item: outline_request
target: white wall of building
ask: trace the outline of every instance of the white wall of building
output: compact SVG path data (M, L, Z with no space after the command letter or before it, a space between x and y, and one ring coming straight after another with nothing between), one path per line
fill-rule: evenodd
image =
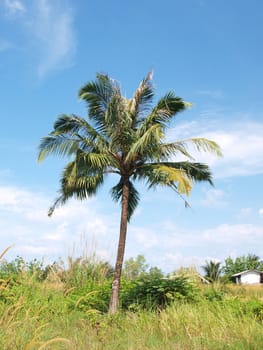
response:
M249 272L248 272L241 275L241 284L251 284L260 283L260 274L256 272L251 272L253 271Z

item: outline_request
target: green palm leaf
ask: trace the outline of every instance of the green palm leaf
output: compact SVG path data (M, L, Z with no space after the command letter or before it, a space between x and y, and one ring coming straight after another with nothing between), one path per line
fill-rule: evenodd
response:
M129 181L129 194L128 213L128 220L129 222L135 210L138 205L139 201L139 193L136 189L131 181ZM121 178L120 180L117 185L116 185L111 189L111 193L112 199L116 202L120 202L122 198L123 188L123 181Z
M88 103L88 110L89 118L95 121L100 131L105 131L105 122L104 124L105 116L106 111L107 113L108 106L113 96L116 92L120 91L118 84L114 81L107 75L101 74L97 74L97 81L87 83L84 87L80 89L79 93L79 97L84 100Z
M184 143L190 143L194 145L200 153L200 151L208 152L220 157L222 156L222 152L220 148L217 143L211 140L209 140L205 138L192 138L184 141Z
M126 161L131 161L131 160L136 158L136 156L143 157L145 156L151 158L149 157L154 157L155 153L154 150L156 150L156 145L158 145L161 141L164 136L163 130L161 126L158 124L153 124L139 139L137 136L137 140L131 145L129 152L128 152L126 157Z
M50 135L45 137L41 139L41 142L39 146L39 150L38 161L40 162L44 160L48 155L65 156L70 156L75 153L78 149L79 147L79 143L81 140L77 138L75 139L71 139L67 138L63 135L52 135L52 132Z
M174 167L172 167L165 163L154 163L152 164L146 164L141 166L137 171L134 177L147 182L148 188L152 188L158 186L166 186L174 188L179 192L177 193L189 195L192 187L192 181L190 176L182 169L177 169Z
M162 98L161 98L157 104L143 121L138 129L138 134L143 135L148 129L150 127L154 124L160 124L164 129L172 118L178 113L182 111L186 108L187 104L179 97L175 96L174 92L169 92Z
M211 185L213 185L212 176L212 174L210 168L206 164L195 162L191 162L185 161L187 162L162 162L157 164L158 165L162 164L162 165L179 170L181 170L190 178L192 182L199 182L203 181L207 182ZM154 166L156 165L154 162L150 165Z
M153 100L154 94L154 90L151 82L153 73L149 72L146 77L142 80L139 86L135 92L132 99L130 101L129 106L129 110L131 115L134 122L133 126L135 127L136 123L140 122L141 118L143 118L145 111L146 113L149 109Z

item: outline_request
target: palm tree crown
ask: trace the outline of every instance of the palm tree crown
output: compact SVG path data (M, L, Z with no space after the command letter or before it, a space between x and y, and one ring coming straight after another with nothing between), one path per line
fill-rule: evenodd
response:
M71 161L66 165L61 178L61 183L59 196L49 211L50 216L56 207L63 204L71 197L83 200L95 194L102 184L107 174L114 173L120 176L119 182L110 190L113 200L121 202L122 208L121 217L120 238L113 286L116 286L115 306L111 307L111 312L116 312L119 289L119 282L123 260L126 236L127 224L139 202L139 194L134 185L135 180L145 181L149 189L156 186L168 186L181 196L189 194L194 182L206 181L212 185L212 173L206 164L195 162L188 150L188 145L193 145L198 149L221 155L219 146L213 141L203 138L194 138L173 142L166 142L165 133L175 115L187 108L187 103L170 91L153 106L154 91L152 83L152 73L149 73L141 82L131 99L124 97L118 83L107 75L103 74L97 74L96 81L88 82L79 92L79 97L87 103L88 111L88 119L73 115L60 115L54 124L54 130L47 136L42 138L39 148L39 162L51 154L70 157ZM186 161L174 161L175 156L185 156Z
M214 282L218 281L222 272L222 269L221 264L222 263L211 260L210 261L206 261L204 266L202 266L203 269L205 273L205 278L207 278L210 282Z

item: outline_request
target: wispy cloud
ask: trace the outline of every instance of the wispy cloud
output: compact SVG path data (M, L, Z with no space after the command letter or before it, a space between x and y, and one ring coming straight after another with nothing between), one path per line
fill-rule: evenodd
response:
M205 191L203 199L201 200L201 204L207 207L213 207L213 208L225 206L227 203L226 195L224 191L217 189L210 189Z
M66 7L64 2L45 0L38 0L36 7L36 17L31 23L31 34L37 39L39 52L41 53L41 59L38 66L38 74L41 78L51 71L58 69L63 69L68 67L72 64L76 46L76 39L73 27L73 14L71 9L67 6Z
M43 78L48 74L56 70L61 70L70 67L73 63L76 47L76 36L74 30L74 17L73 12L67 1L55 0L36 0L31 2L25 7L24 3L20 0L5 0L4 5L7 16L11 20L9 25L12 25L13 29L19 30L26 34L23 42L15 44L19 47L24 47L23 52L27 52L27 55L30 55L29 60L36 62L36 72L39 78ZM7 50L10 46L8 41L3 39L0 43L0 51Z
M224 98L224 95L222 91L220 90L198 90L197 89L196 94L201 95L208 97L210 97L214 99L220 99Z
M23 2L19 0L4 0L4 5L7 12L7 15L13 16L16 15L21 14L25 12L26 12L26 8Z
M263 217L263 208L261 208L261 210L260 208L258 212L261 217Z

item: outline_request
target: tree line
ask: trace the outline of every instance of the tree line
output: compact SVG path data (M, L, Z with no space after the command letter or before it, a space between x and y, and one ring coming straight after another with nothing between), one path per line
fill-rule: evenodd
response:
M234 274L249 270L254 270L263 271L263 262L260 257L254 254L250 254L239 256L235 258L227 257L223 263L211 260L206 262L202 267L205 273L205 278L211 282L232 280L232 277Z

